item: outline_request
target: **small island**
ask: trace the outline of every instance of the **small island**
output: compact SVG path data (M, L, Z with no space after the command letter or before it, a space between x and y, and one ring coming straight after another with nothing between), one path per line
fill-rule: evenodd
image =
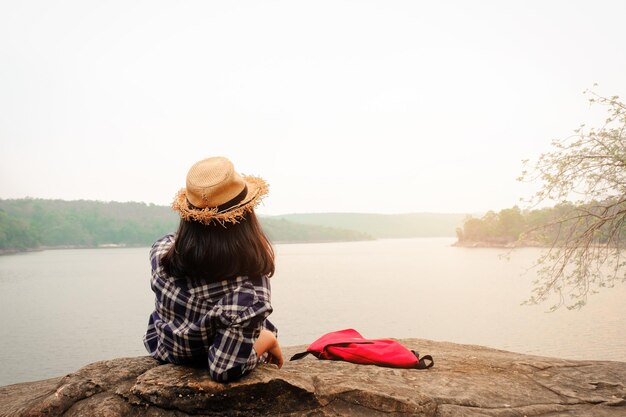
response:
M588 221L581 221L582 217L580 213L588 214L604 207L601 203L595 202L580 204L565 202L551 207L532 210L522 210L517 206L501 210L497 212L491 210L479 218L469 216L463 221L463 226L456 229L457 241L452 245L457 247L504 248L535 247L546 247L559 246L570 237L584 234L588 225ZM608 224L594 230L593 243L601 245L609 244L613 233ZM626 234L626 224L622 223L620 227L620 234Z

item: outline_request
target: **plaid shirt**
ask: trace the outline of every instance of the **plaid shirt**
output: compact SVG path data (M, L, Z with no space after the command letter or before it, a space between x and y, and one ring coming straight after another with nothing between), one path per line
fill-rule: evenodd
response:
M144 337L144 344L150 355L159 360L176 364L183 364L208 366L209 373L214 380L223 382L235 379L255 368L259 362L253 346L263 327L277 334L277 330L266 318L272 311L269 278L263 277L255 280L243 277L217 282L196 281L168 276L160 264L160 259L174 243L175 235L169 234L154 243L150 252L152 271L151 287L156 296L155 309L150 316L147 331Z

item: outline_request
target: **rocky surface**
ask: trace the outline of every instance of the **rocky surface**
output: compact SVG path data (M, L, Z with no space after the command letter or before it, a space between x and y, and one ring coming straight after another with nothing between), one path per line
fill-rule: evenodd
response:
M394 369L318 360L310 356L297 362L287 362L281 371L271 365L262 366L238 382L227 384L213 383L204 370L161 364L148 357L124 358L91 364L66 377L0 387L0 416L108 416L182 417L190 415L207 416L464 416L626 416L626 362L573 361L524 355L482 347L406 338L402 343L414 350L434 355L436 365L428 370ZM305 347L285 348L288 357Z

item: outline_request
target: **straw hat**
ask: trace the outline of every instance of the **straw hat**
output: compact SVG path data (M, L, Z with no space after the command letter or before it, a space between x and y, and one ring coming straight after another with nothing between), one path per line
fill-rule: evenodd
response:
M178 192L172 205L173 210L177 211L183 220L194 221L209 224L214 221L221 223L227 222L238 223L246 213L252 210L268 192L269 186L262 178L242 175L235 172L232 162L223 157L211 157L195 163L189 170L186 180L186 187Z

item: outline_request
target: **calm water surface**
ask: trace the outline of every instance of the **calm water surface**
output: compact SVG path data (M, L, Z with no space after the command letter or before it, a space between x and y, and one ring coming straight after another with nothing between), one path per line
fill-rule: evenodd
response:
M284 345L308 344L325 332L351 327L357 329L366 337L413 337L485 345L519 352L576 359L626 360L626 286L621 285L590 298L587 306L580 311L559 310L555 313L545 313L549 305L527 307L519 306L529 293L534 274L524 272L538 255L539 249L530 248L514 251L509 261L499 259L504 250L455 248L450 246L454 239L408 239L345 243L277 245L277 271L272 281L274 311L271 318L280 330L280 339ZM57 250L0 257L0 385L59 376L73 371L93 361L146 354L141 340L153 303L149 282L148 248L126 249Z

